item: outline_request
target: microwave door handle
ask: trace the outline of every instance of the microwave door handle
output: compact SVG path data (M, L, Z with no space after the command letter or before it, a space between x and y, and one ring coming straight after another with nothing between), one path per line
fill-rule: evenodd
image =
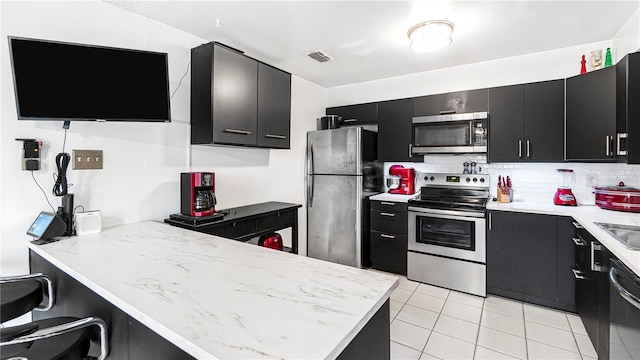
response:
M474 133L473 129L474 123L473 121L469 121L469 139L470 145L473 145L475 143L473 135L474 135Z

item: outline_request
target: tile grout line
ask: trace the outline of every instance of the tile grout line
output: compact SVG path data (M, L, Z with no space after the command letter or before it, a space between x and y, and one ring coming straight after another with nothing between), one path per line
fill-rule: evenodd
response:
M526 359L529 359L529 351L527 333L527 328L526 323L527 321L525 311L525 306L523 302L522 307L523 323L524 331L525 347L525 351Z

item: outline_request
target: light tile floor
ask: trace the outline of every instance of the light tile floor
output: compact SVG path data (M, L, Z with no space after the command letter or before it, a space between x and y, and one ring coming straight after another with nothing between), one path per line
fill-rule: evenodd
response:
M400 277L400 284L391 296L390 307L391 359L573 359L591 360L597 358L595 351L589 340L581 320L577 315L490 295L486 298L466 294L412 281L401 275L395 275Z

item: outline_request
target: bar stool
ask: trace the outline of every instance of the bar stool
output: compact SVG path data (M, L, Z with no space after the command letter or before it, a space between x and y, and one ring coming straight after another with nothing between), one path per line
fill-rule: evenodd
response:
M0 358L4 360L15 359L72 360L87 359L91 339L93 335L92 327L97 327L99 332L100 350L99 360L105 359L108 353L107 325L102 319L95 317L80 318L70 317L56 317L48 319L39 320L20 325L0 328ZM0 277L0 292L2 296L0 300L0 322L4 322L15 318L33 310L47 311L54 305L53 284L50 278L43 274L30 274L22 276ZM47 302L41 305L45 297Z

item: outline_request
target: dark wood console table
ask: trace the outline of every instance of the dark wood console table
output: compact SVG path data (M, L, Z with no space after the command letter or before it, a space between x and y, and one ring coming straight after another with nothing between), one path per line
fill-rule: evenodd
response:
M164 222L178 227L245 242L260 236L269 234L287 228L292 228L292 247L284 250L298 255L298 217L297 210L302 205L282 202L266 202L252 205L220 210L213 217L203 217L195 218L177 214L172 215L164 220ZM220 217L220 212L225 215Z

